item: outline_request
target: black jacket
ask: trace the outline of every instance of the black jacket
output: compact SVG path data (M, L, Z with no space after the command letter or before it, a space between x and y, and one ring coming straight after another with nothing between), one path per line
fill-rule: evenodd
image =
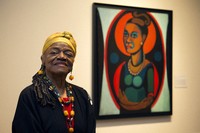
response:
M57 100L56 105L54 108L50 105L42 106L38 103L34 92L34 88L33 85L31 85L27 87L21 92L13 121L12 126L12 133L67 133L68 131L66 124L66 119L64 115L62 110L63 110L61 105L58 100ZM74 103L74 107L75 113L74 119L75 124L74 129L74 133L95 133L96 125L94 110L93 106L87 92L84 89L74 85L72 85L73 89L73 94L75 99ZM56 97L52 92L51 92L53 96L57 99Z

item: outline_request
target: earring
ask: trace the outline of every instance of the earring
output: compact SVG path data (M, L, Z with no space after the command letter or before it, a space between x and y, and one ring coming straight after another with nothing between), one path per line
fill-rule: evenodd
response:
M143 42L139 43L142 45L143 45Z
M44 72L44 67L46 66L42 65L41 66L41 67L39 71L38 72L37 71L38 75L42 75Z
M72 71L71 74L69 77L70 80L73 80L74 78L73 74L72 76Z

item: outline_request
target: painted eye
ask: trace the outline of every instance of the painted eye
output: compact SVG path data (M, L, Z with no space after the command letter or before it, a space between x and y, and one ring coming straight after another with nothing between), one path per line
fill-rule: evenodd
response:
M138 37L138 33L136 32L132 32L131 37L133 38L137 38Z
M127 37L128 37L128 32L126 31L124 31L124 36Z

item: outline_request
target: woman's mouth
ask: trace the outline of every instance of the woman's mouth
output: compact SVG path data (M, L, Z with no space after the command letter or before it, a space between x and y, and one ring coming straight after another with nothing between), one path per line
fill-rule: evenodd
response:
M62 66L66 66L68 65L64 62L56 62L55 65Z
M131 41L130 43L126 43L126 48L129 49L133 49L134 47L134 45Z

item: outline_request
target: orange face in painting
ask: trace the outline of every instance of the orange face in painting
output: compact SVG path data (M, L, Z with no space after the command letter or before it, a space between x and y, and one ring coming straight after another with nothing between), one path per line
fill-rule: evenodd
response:
M142 46L141 44L143 43L142 34L142 33L140 29L136 24L132 23L127 23L125 27L124 32L123 39L125 47L127 52L131 54L137 53L141 48Z

